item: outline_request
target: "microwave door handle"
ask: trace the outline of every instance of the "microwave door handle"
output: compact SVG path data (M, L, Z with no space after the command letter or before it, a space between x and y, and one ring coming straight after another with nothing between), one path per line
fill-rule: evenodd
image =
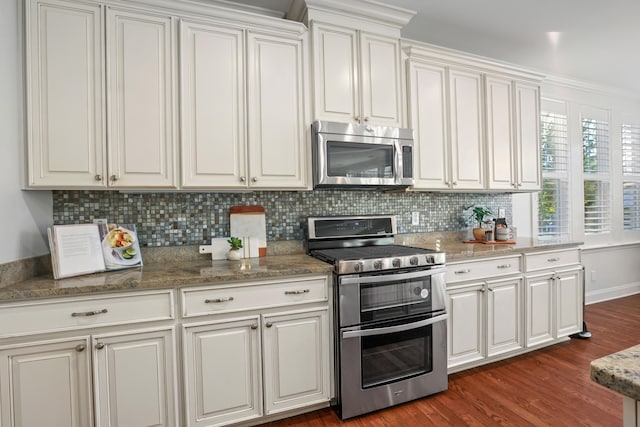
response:
M350 331L342 331L342 339L377 335L389 334L406 331L419 328L446 320L448 316L446 313L435 317L426 319L408 324L399 325L381 328Z
M415 272L382 275L378 276L367 276L345 277L340 277L340 284L345 285L365 283L376 283L412 279L436 275L445 272L445 268L435 268L428 270L423 270Z

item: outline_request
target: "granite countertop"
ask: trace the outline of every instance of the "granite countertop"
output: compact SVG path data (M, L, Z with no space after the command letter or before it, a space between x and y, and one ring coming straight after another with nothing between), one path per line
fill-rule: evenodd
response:
M331 265L303 254L271 256L237 261L213 261L209 259L177 262L150 263L138 268L107 272L54 280L51 275L42 276L0 288L0 303L34 299L67 296L80 296L105 292L136 291L173 288L188 286L259 280L311 274L329 274L333 270Z
M302 241L287 241L277 244L273 241L269 247L270 256L238 261L212 261L198 253L197 247L155 248L145 248L143 253L144 267L54 280L50 273L15 283L0 285L0 303L52 297L75 296L111 292L176 288L186 286L207 285L268 279L313 274L330 274L333 269L331 265L304 254ZM396 239L397 244L436 249L446 252L448 262L486 257L510 255L536 251L577 247L580 242L558 242L540 243L527 239L520 239L514 244L465 244L459 233L397 234Z
M595 360L591 362L590 376L593 381L632 399L640 401L640 345L635 346Z
M436 233L432 233L428 235L402 235L396 236L396 243L401 244L440 250L446 253L447 263L458 261L470 260L478 258L489 257L513 255L532 252L538 252L548 250L557 250L573 248L580 246L582 242L567 241L561 240L540 242L530 238L519 238L513 244L495 243L483 244L485 243L463 243L463 239L459 238L453 238L445 233L440 236Z

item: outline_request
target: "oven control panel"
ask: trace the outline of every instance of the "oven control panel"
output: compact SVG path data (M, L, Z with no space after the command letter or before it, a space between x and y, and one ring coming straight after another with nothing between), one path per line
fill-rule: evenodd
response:
M353 260L340 260L337 264L337 274L348 274L370 272L406 268L420 267L437 265L441 265L445 264L445 253L436 252L436 253L412 255L408 256L403 256L384 258L380 258Z

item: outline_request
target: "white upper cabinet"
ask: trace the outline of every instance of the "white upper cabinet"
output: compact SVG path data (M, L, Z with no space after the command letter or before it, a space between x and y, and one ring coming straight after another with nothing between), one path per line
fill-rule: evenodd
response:
M540 189L540 173L539 88L540 76L473 59L428 47L407 45L405 49L407 54L409 114L409 127L414 129L415 170L415 190L511 191L535 191Z
M400 39L313 21L311 25L313 42L313 60L315 107L315 119L322 120L398 126L403 125L401 56Z
M542 187L541 168L540 125L540 90L539 85L516 82L515 87L516 149L517 183L517 190L539 191Z
M304 54L304 37L289 38L249 32L247 41L248 49L247 94L248 106L248 165L249 175L240 178L253 188L282 188L303 189L307 187L308 163L306 113L304 91L306 78Z
M138 187L165 188L176 188L176 144L174 120L174 70L175 60L174 25L172 17L108 8L107 14L107 88L109 99L108 121L109 171L109 185L118 188Z
M26 2L27 30L27 60L28 184L31 188L66 186L101 187L107 185L104 178L106 149L103 123L104 113L104 103L102 86L104 67L103 32L103 19L101 6L93 3L30 0Z
M448 134L449 130L447 103L447 68L441 65L416 62L411 62L408 67L409 76L408 80L409 94L409 126L414 132L414 188L425 189L446 189L451 188L451 159Z
M451 186L455 189L463 189L467 190L484 189L485 185L484 162L484 147L482 81L481 74L464 70L449 69L449 109L451 130L452 176Z
M244 32L239 29L204 23L181 20L181 58L181 132L182 154L182 184L184 188L217 186L228 187L245 187L240 178L246 176L245 153L244 82L244 65L243 58Z
M513 88L511 79L491 76L485 76L486 96L486 127L487 139L488 175L489 187L493 189L513 189L517 187L515 167L515 160L516 146L514 137L513 104Z
M265 34L236 27L185 19L181 21L181 80L182 188L265 189L308 189L308 152L306 90L308 70L306 63L306 36L299 34Z
M536 191L541 188L541 183L539 113L539 86L521 82L504 77L486 76L487 141L489 189L500 190Z

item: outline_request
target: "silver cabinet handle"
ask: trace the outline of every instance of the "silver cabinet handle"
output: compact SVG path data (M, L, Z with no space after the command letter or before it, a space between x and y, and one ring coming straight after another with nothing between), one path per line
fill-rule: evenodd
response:
M268 328L270 328L274 325L270 322L267 322L265 326Z
M81 352L85 350L86 348L87 347L83 344L79 344L81 345L77 345L75 349L76 349L77 352Z
M368 122L369 121L369 117L365 117L364 120L364 122Z
M250 328L253 330L257 329L258 325L257 327L257 324L252 324L251 323Z
M556 262L560 260L560 258L556 257L552 258L547 259L548 262Z
M303 289L303 290L285 291L284 292L285 295L296 295L308 293L311 291L308 289Z
M95 181L102 181L102 175L98 174L97 173L94 177Z
M471 270L470 269L467 269L463 270L458 270L453 273L455 274L466 274L471 272Z
M107 313L108 311L106 308L105 309L93 311L83 312L74 312L70 315L73 317L84 317Z
M222 297L224 298L207 299L206 298L204 302L207 304L212 303L222 303L232 301L234 300L234 297Z
M114 174L115 175L111 175L110 179L113 181L117 181L118 179L118 177Z
M105 346L105 344L101 342L98 342L95 346L96 349L100 350L104 348Z
M258 179L257 177L253 177L252 176L251 181L255 183L256 181L257 183Z
M486 289L483 287L478 290L482 293L486 292Z
M503 269L510 268L511 266L511 264L501 264L503 265L498 265L497 268L499 269Z
M358 116L354 116L354 120L359 123L360 123L360 117Z
M246 181L246 177L245 176L242 176L238 179L242 182L245 182Z

